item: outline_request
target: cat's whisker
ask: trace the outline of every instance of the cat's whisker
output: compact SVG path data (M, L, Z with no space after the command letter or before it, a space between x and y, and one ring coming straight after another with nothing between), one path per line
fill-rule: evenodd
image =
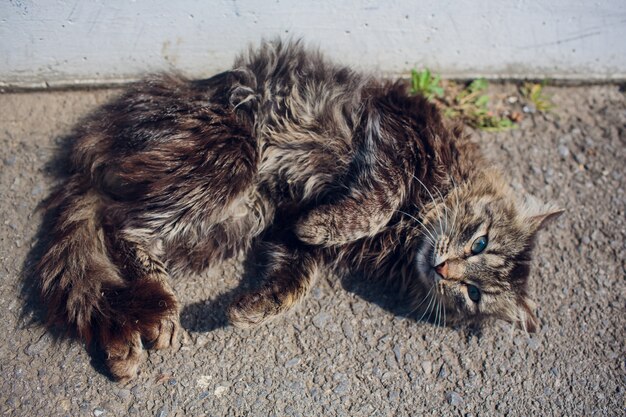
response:
M408 313L411 314L415 312L427 299L431 293L433 288L434 288L434 283L430 288L427 294L423 298L421 302Z
M430 323L430 319L433 312L434 312L435 305L433 302L433 305L430 310L429 314L426 320L426 321ZM437 297L435 292L433 295L433 301L435 302L437 301Z
M451 192L454 194L455 200L455 207L453 223L451 235L456 236L458 229L459 224L458 221L458 215L460 207L459 201L458 194L453 191ZM450 174L449 178L453 185L453 190L456 190L458 187L454 179Z
M441 199L446 216L444 218L446 226L446 230L448 233L450 232L449 227L448 221L449 213L448 208L446 203L445 205L445 200L439 188L435 185L433 185L434 188L436 192L437 192Z
M426 308L426 309L422 315L419 320L421 322L424 318L427 312L428 314L428 312L432 313L431 305L433 301L435 296L434 293L429 297L429 302ZM430 319L430 315L429 313L429 317Z
M430 239L429 240L434 247L436 244L436 240L435 238L428 228L420 220L409 214L403 211L399 210L397 210L398 212L407 216L419 223L423 228L425 232L427 232L429 236L425 236Z
M440 322L440 318L441 318L440 314L440 309L441 303L439 297L437 297L436 304L435 323L436 327L436 331L439 332Z
M419 182L427 192L429 195L437 212L439 222L440 226L440 233L443 233L443 226L441 220L441 214L438 207L433 195L423 182L413 174L412 173L413 178Z
M428 229L430 232L431 236L436 235L434 236L438 236L433 224L431 227L426 226L425 224L420 222L424 228ZM416 206L418 205L414 204L413 205L413 206L416 210L421 211L423 211L424 207L423 203L422 205L422 208ZM436 247L436 242L438 239L439 238L435 238L435 243L434 241L433 247Z

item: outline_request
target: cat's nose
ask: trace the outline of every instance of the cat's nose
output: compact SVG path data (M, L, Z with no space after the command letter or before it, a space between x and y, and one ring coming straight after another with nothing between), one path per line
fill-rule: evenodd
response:
M447 278L448 276L448 263L445 261L434 267L436 271L436 272L444 278Z

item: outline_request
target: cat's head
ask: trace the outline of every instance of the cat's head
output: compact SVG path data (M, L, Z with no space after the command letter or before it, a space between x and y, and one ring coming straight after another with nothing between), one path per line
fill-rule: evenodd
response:
M426 206L426 214L423 218L422 240L415 256L415 265L419 278L428 292L415 301L427 309L445 307L446 313L470 322L476 322L488 317L500 318L513 323L530 332L536 331L538 322L534 313L535 306L526 291L531 261L531 254L537 232L551 220L559 216L563 211L553 206L540 204L530 196L520 197L505 183L499 179L499 173L488 171L475 178L451 189L444 199L435 191L430 205ZM433 314L443 315L441 310Z

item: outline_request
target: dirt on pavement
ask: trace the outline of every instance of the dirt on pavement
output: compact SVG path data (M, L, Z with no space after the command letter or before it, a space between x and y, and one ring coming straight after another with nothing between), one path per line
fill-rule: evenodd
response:
M203 276L175 280L174 287L184 308L181 319L185 330L181 343L174 350L150 352L138 378L123 386L109 380L99 357L91 357L82 343L61 338L32 323L31 308L37 304L22 291L22 271L42 220L35 208L49 192L54 181L48 165L60 140L82 116L116 92L110 90L0 94L0 300L0 414L26 416L202 415L221 416L250 416L581 415L625 415L626 354L625 341L626 204L626 95L615 85L548 87L557 108L546 115L528 113L517 129L496 133L477 132L475 136L491 159L505 168L514 186L567 209L566 214L541 235L534 258L531 285L542 325L539 332L530 336L499 321L476 336L463 329L441 328L394 314L393 300L380 300L363 284L349 284L327 274L298 309L271 323L246 332L225 325L224 312L243 267L236 261L217 266ZM504 97L516 91L512 84L493 87L495 96Z

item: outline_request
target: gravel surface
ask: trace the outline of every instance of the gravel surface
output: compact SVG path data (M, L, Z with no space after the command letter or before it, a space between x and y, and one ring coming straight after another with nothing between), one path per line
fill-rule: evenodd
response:
M186 331L178 348L151 353L138 378L125 386L110 381L103 373L102 358L91 357L81 343L68 340L32 324L32 313L23 314L23 307L36 307L22 291L22 271L42 217L35 207L47 194L53 181L46 167L60 138L80 116L108 98L113 91L54 92L0 95L0 292L0 414L30 416L102 416L125 415L152 416L200 415L257 416L560 415L624 415L626 372L625 326L626 214L626 98L616 85L549 88L557 107L550 115L527 114L518 129L499 133L480 133L476 136L492 159L507 168L514 186L531 192L545 200L554 200L568 211L541 236L535 258L531 286L539 306L540 332L529 337L505 323L495 323L476 336L463 329L438 328L394 313L393 299L358 282L343 282L328 274L302 305L282 319L248 332L225 326L224 312L243 268L236 262L218 266L204 276L175 280L174 286L184 307L181 320ZM494 86L494 94L505 97L514 86Z

